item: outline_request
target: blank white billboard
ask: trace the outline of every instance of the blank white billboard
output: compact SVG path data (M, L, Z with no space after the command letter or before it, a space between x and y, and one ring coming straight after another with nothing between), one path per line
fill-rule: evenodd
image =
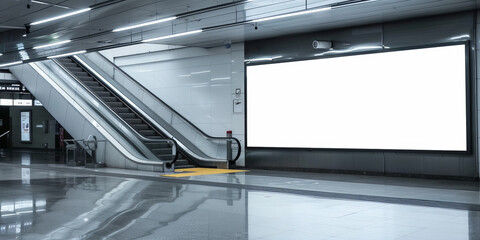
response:
M466 45L454 45L419 49L300 61L282 63L247 66L247 147L307 148L352 149L430 150L451 151L467 151L466 60Z

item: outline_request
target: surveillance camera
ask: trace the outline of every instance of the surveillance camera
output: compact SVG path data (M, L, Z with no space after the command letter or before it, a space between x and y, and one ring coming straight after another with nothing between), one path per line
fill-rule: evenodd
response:
M231 41L229 41L225 43L225 47L226 49L230 49L232 45Z
M26 0L26 5L27 9L30 9L31 8L32 0Z
M312 44L312 47L315 49L328 49L332 48L332 42L330 41L322 41L314 40Z

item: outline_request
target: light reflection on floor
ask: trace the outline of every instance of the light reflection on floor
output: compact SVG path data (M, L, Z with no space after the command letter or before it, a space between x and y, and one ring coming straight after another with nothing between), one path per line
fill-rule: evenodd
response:
M480 240L480 213L476 211L365 201L336 199L290 193L286 187L284 192L250 190L238 187L256 176L252 174L236 173L213 177L217 181L225 181L230 187L218 187L199 184L188 184L172 181L152 181L133 177L127 178L67 172L61 169L43 170L26 167L41 162L34 154L30 159L19 154L14 162L25 165L0 165L0 239L183 239L227 239L240 240L249 239L262 240L303 239L356 240L368 239L423 240L456 239ZM266 185L275 182L277 188L279 176L263 176ZM295 184L302 184L297 178ZM312 181L305 178L305 183Z

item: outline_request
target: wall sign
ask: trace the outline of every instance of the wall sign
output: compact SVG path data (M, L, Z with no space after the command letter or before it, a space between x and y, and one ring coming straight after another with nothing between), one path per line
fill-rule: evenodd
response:
M243 103L241 99L236 99L234 100L233 101L233 112L236 113L243 113Z
M43 104L38 100L34 100L34 106L43 106Z
M32 102L34 102L30 99L14 99L13 102L13 106L32 106Z
M8 84L2 83L4 84L0 84L0 91L3 92L26 92L27 90L24 85L20 84Z
M21 142L24 143L31 143L31 111L24 111L20 112L21 116L20 115L21 127Z
M13 99L0 99L0 106L13 106Z

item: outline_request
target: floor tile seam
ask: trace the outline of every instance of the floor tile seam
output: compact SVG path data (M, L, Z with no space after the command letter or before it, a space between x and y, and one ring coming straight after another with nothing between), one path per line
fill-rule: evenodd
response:
M175 183L200 185L205 186L217 187L236 188L248 190L274 192L320 197L331 198L342 200L350 200L365 201L387 203L407 205L412 205L430 207L435 207L462 210L480 211L480 204L470 203L450 202L444 201L432 200L409 198L405 198L382 196L341 193L311 190L296 189L277 187L231 183L226 183L186 179L146 176L123 173L101 172L92 171L85 169L60 168L13 164L1 163L0 164L19 168L28 168L40 170L77 173L99 176L126 178L133 178L151 181Z

